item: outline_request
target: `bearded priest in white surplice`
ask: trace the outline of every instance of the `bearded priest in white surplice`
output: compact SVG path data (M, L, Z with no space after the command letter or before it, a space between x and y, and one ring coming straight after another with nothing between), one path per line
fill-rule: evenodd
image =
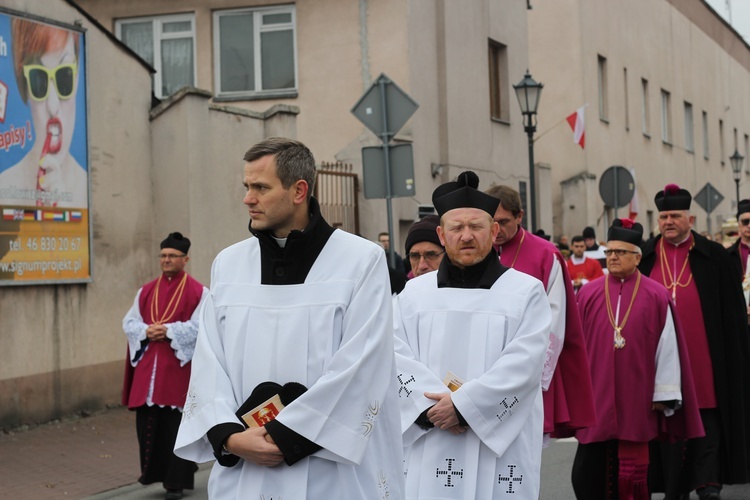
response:
M469 172L460 175L458 181L440 186L433 195L433 202L442 218L438 232L447 252L438 270L411 280L396 301L397 389L399 398L406 459L406 499L486 499L507 498L536 500L539 496L544 413L542 403L541 378L548 341L551 316L549 303L541 281L501 265L492 246L497 225L492 219L499 200L476 190L478 179Z
M244 200L250 211L252 238L231 246L218 255L212 269L210 294L203 308L191 382L175 452L200 463L217 458L208 485L210 499L403 499L403 459L395 381L390 284L383 250L367 240L330 227L323 218L316 200L305 196L314 181L314 162L308 149L295 141L270 139L253 147L246 155L245 184L249 191ZM285 406L272 421L245 430L235 412L263 382L303 384L307 390ZM290 157L298 163L303 156L312 176L284 187L285 165Z

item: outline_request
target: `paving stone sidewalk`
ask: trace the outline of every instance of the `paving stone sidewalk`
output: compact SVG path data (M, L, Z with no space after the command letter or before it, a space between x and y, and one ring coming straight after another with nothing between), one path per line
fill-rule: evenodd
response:
M139 462L137 440L135 430L135 414L122 407L116 407L88 416L79 416L29 428L21 428L0 433L0 498L32 500L36 499L81 498L136 482L139 472Z

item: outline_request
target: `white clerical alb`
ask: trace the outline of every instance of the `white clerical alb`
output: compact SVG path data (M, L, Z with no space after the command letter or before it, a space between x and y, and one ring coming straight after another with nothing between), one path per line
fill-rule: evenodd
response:
M540 281L510 268L498 278L491 289L437 288L437 273L429 273L410 281L398 298L396 307L397 393L399 398L406 459L406 498L457 499L465 500L506 498L536 500L539 496L543 425L541 378L549 337L551 316L549 302ZM466 381L452 395L453 403L469 425L468 431L458 435L436 428L425 430L414 422L420 414L436 402L423 396L425 392L443 393L449 391L442 381L449 371Z
M210 499L305 499L402 498L403 477L398 408L395 381L390 288L383 250L364 239L336 230L332 235L301 285L261 285L260 248L256 237L233 245L219 254L212 269L211 291L203 309L190 389L175 450L179 456L202 463L214 458L205 433L221 422L239 422L234 412L260 382L273 381L278 383L299 382L309 389L280 412L277 421L324 448L291 466L262 467L242 460L234 468L214 464L209 483Z

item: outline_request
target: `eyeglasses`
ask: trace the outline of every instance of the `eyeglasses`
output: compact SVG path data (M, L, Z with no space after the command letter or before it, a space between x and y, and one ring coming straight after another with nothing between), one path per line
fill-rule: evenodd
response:
M408 254L408 258L413 262L419 262L419 260L423 258L429 262L433 262L439 258L444 252L427 251L429 252L420 253L416 252L412 252Z
M174 260L178 258L181 258L186 257L186 254L159 254L158 256L160 260Z
M740 219L739 222L742 226L746 226L750 225L750 219Z
M606 257L612 257L610 256L615 255L618 257L623 257L627 254L637 254L640 252L622 249L607 249L602 252L604 253Z
M73 93L77 66L75 63L66 63L53 68L48 68L41 65L23 65L23 73L27 81L30 94L33 99L37 101L45 100L48 96L49 90L49 80L53 79L58 96L62 99L67 99L71 97Z

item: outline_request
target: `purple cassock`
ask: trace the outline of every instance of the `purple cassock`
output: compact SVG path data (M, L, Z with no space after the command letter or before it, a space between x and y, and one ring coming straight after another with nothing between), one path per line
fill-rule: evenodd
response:
M515 236L501 246L500 259L502 264L534 277L541 281L547 291L553 311L553 318L550 349L548 353L548 360L545 364L545 372L551 367L553 371L548 389L543 392L544 408L544 432L554 437L570 437L578 429L595 425L597 418L592 395L590 374L587 369L588 361L575 295L564 258L553 244L526 231L520 226ZM562 287L559 300L550 293L551 275L556 260L558 264L561 282L556 282L556 286ZM564 326L560 325L556 326L555 311L564 313ZM558 356L556 365L550 361L550 354L555 352ZM562 345L555 345L555 339L565 336ZM564 328L564 332L554 332L557 327Z
M170 407L183 407L186 398L191 371L192 362L182 365L169 341L144 343L145 352L138 359L138 363L134 368L131 362L132 356L128 347L122 396L122 404L132 410L146 404L153 377L154 383L152 398L154 404ZM200 303L204 286L191 276L182 271L170 280L158 278L143 286L139 299L139 308L143 321L147 326L155 323L188 322ZM184 278L185 283L179 287Z
M683 332L675 316L669 293L658 283L642 275L635 296L632 300L640 272L636 271L622 281L610 275L586 284L578 293L578 304L590 361L590 369L599 420L597 425L576 431L578 442L585 444L610 440L625 440L644 443L654 439L675 440L704 436ZM682 407L668 417L661 411L652 411L651 406L656 392L657 348L663 332L668 329L668 310L673 318L680 364ZM609 281L609 291L612 311L616 311L618 296L620 297L620 310L616 321L620 326L629 308L631 312L621 332L625 345L621 348L615 347L613 326L609 316L605 291L605 281Z

